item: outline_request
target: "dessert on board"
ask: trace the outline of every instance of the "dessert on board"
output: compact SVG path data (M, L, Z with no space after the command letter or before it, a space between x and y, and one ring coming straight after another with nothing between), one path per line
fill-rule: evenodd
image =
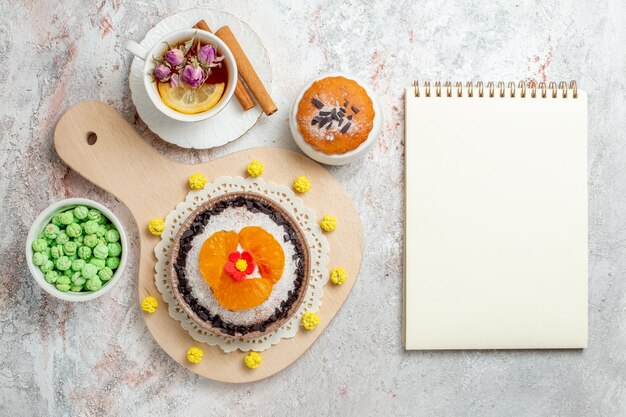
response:
M258 337L276 329L293 315L302 301L308 279L309 257L307 243L297 222L275 202L257 194L247 193L231 193L211 199L193 212L181 227L171 254L171 270L172 288L175 296L194 321L207 330L228 337Z

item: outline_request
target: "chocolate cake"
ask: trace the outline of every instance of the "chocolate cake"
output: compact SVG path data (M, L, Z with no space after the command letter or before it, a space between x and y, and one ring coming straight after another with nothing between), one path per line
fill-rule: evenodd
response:
M301 228L292 216L277 203L261 195L247 192L236 192L213 198L200 206L184 221L172 245L170 267L170 283L173 294L190 318L202 328L210 332L232 338L255 338L273 331L285 323L296 313L304 298L310 274L310 258L308 246ZM207 273L206 262L200 262L211 242L220 242L221 236L240 236L240 246L246 244L250 249L251 255L244 250L250 263L246 280L257 279L266 281L243 282L241 276L230 276L222 270L233 270L233 264L226 266L232 253L210 271L221 271L221 281L217 280L218 272ZM253 307L232 309L226 307L238 302L237 288L245 288L239 282L246 284L259 284L260 288L271 289L266 299ZM251 229L258 233L259 239L244 238ZM255 289L250 293L257 298L260 290ZM264 246L272 246L275 252L268 252ZM222 259L212 254L211 261ZM282 259L281 269L275 267ZM225 287L230 293L224 295ZM277 253L271 257L266 253Z

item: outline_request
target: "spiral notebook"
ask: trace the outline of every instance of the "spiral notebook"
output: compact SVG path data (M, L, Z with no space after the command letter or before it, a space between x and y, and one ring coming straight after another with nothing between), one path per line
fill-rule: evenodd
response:
M587 343L587 97L575 84L451 83L426 83L406 88L406 152L405 317L405 345L407 349L480 349L585 348Z

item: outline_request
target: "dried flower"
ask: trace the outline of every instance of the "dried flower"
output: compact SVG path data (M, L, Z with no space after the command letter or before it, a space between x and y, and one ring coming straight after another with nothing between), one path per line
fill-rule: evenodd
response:
M142 310L147 312L148 313L153 313L155 312L157 307L158 307L158 301L155 297L151 296L147 296L142 300L141 305Z
M175 74L171 77L170 82L171 87L176 87L179 85L180 79L178 74Z
M196 88L202 84L204 80L205 76L204 75L204 71L199 67L195 67L192 65L186 65L183 70L182 76L182 80L186 83L191 87Z
M188 361L195 364L200 363L203 357L204 353L204 351L200 348L195 346L191 346L188 350L187 353L187 357Z
M249 368L254 369L258 368L262 361L261 355L257 352L253 351L251 351L244 357L244 361L245 365Z
M303 314L301 318L301 322L304 328L308 330L312 330L319 325L320 321L319 317L316 313L312 312L307 312Z
M159 81L164 82L168 81L171 74L171 69L167 66L163 64L160 64L155 68L154 73L155 76Z
M165 53L164 57L166 61L170 64L175 67L181 65L183 62L185 57L183 52L180 49L176 48L172 48Z
M203 45L198 52L197 57L200 62L204 64L211 64L214 60L216 56L216 52L214 47L210 45Z

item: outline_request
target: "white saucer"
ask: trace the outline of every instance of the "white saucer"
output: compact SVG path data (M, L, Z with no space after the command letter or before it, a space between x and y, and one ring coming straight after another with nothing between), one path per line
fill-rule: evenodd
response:
M209 119L198 122L180 122L169 118L162 113L152 104L144 87L142 74L144 62L135 57L132 62L129 78L129 82L132 98L140 117L152 131L166 141L184 148L207 149L223 145L239 138L255 124L263 113L258 104L250 110L244 112L235 95L221 112ZM230 27L267 89L271 92L272 72L269 57L261 40L248 24L231 14L219 10L195 8L179 12L162 20L148 32L140 44L148 49L167 33L184 28L190 28L203 18L213 32L226 25Z

